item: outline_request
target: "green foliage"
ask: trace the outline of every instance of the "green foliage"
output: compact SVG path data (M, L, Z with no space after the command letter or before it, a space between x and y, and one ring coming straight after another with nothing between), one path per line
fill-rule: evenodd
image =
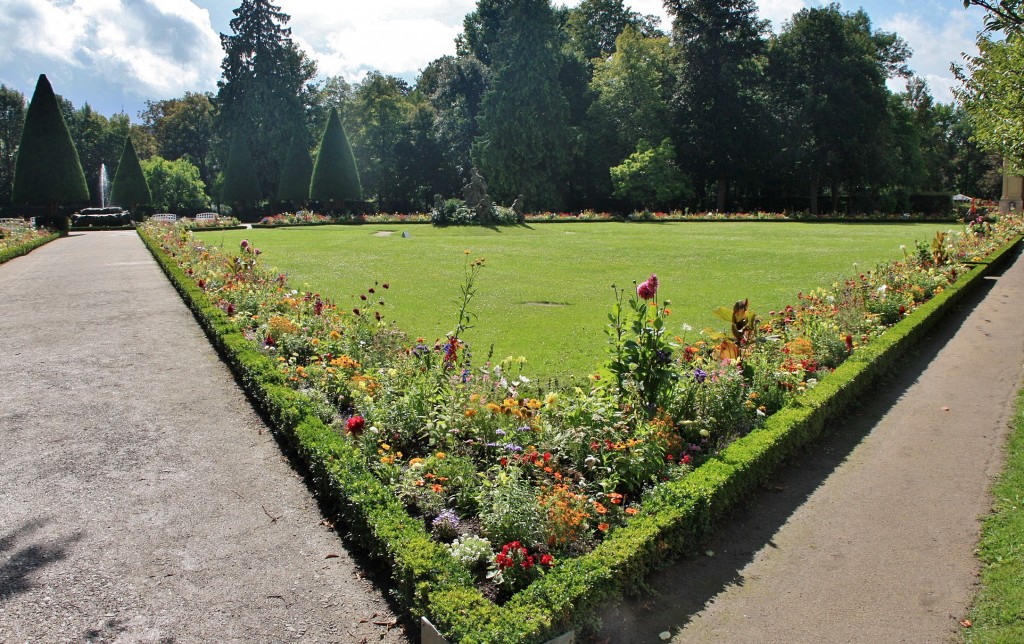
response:
M286 150L292 133L305 126L305 107L311 100L309 83L316 75L316 66L291 39L291 30L284 27L291 18L268 0L242 0L230 24L232 35L220 35L225 55L222 64L223 78L219 83L216 104L219 108L217 127L225 141L238 132L245 132L252 146L253 167L259 180L259 195L277 195L277 180L281 175L282 151ZM254 199L247 190L244 196L235 196L230 201L244 201Z
M256 202L262 198L260 182L257 176L249 146L246 140L246 135L240 132L232 137L230 150L226 166L220 198L222 203L235 203Z
M886 172L899 170L899 162L887 163L893 123L886 81L890 75L907 75L906 64L909 53L906 43L894 34L872 30L870 20L865 12L843 13L836 3L822 7L800 10L773 41L768 56L768 73L782 119L780 126L792 152L791 161L809 184L811 213L816 214L819 185L827 182L832 188L833 210L838 208L839 185L845 182L878 183L884 181Z
M92 192L92 202L99 205L101 195L100 178L102 164L107 166L108 178L112 176L124 147L124 141L132 131L128 115L123 113L113 115L109 119L96 111L87 103L80 108L71 112L67 124L84 172L87 184Z
M212 95L208 93L187 92L180 98L146 102L146 109L140 116L144 126L154 139L155 148L154 153L172 161L184 157L198 167L203 181L209 186L214 179L212 155L216 139L215 123L217 111L212 102Z
M689 181L675 162L675 152L670 139L665 138L656 149L642 139L638 144L636 151L623 161L621 165L611 168L610 172L615 196L625 200L632 205L638 205L648 209L666 209L693 195Z
M169 161L159 156L154 156L141 162L140 166L150 190L151 196L149 203L158 210L164 212L180 212L184 210L206 207L209 203L205 188L198 169L185 158Z
M309 193L310 199L328 201L335 200L339 201L361 199L362 192L359 173L352 150L336 109L332 109L322 136L313 170Z
M119 161L112 185L110 197L111 203L120 204L129 207L144 204L149 204L153 201L152 195L130 137L125 139L124 148Z
M54 233L36 238L25 243L0 249L0 265L14 258L22 256L43 245L58 238L60 236Z
M26 115L15 170L12 200L17 203L49 204L87 201L89 197L89 192L76 149L50 84L45 76L41 73Z
M953 70L964 86L953 91L972 121L975 137L984 148L1003 155L1011 161L1011 170L1018 173L1024 166L1024 121L1018 109L1024 97L1024 86L1021 81L1024 68L1024 35L1015 32L998 41L986 34L979 34L977 43L980 55L965 57L966 67Z
M479 119L480 135L473 144L472 157L475 165L487 181L493 196L499 202L510 203L521 194L529 210L559 209L566 198L565 186L569 175L574 135L569 123L569 107L559 82L561 63L555 19L549 0L526 0L508 4L499 11L502 28L495 33L488 49L493 76L489 87L483 97ZM485 3L481 1L478 12L483 10Z
M646 36L660 35L650 16L642 16L626 7L622 0L584 0L570 11L565 30L572 45L585 60L606 59L621 48L617 40L627 29Z
M289 201L297 203L303 203L308 199L313 169L313 163L303 133L296 133L291 140L283 167L276 198L280 201Z
M16 156L25 119L26 107L24 95L12 88L0 83L0 203L5 203L11 201Z
M972 625L964 634L966 642L1012 642L1024 640L1024 563L1024 553L1019 536L1024 533L1024 390L1018 397L1016 412L1006 450L1006 463L1002 474L992 491L994 502L993 513L984 520L978 552L983 568L978 592L969 615Z

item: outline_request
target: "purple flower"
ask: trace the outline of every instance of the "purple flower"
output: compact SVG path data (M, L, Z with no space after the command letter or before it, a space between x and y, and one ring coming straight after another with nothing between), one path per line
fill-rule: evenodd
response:
M651 274L651 276L637 287L637 294L641 299L648 300L653 299L656 295L659 284L657 276L655 274Z
M708 374L704 370L700 368L696 368L693 372L693 378L699 383L703 383L706 379Z

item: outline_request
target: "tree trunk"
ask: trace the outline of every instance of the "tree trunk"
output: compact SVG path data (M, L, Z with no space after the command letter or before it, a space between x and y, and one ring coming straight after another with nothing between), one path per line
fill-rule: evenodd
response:
M726 199L728 188L728 180L724 178L719 178L717 184L717 189L716 212L725 212Z

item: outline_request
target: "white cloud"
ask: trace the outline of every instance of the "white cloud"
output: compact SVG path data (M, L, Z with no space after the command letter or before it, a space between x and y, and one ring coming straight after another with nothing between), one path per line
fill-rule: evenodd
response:
M293 38L317 63L320 75L341 75L350 81L357 80L372 69L409 78L435 58L455 52L454 38L461 32L464 16L475 8L475 0L395 0L337 5L303 0L280 0L281 10L290 15Z
M0 16L0 40L7 43L0 55L2 65L52 74L71 84L76 76L87 76L100 80L104 84L96 88L97 93L111 89L133 96L152 98L170 97L190 90L211 88L219 75L220 49L219 39L210 24L208 12L189 0L5 0L4 10Z
M948 103L953 101L952 88L958 84L950 71L951 63L962 63L961 52L977 52L975 41L976 33L980 27L979 16L965 11L960 7L953 6L944 10L934 10L925 15L897 14L879 23L880 29L897 33L907 41L913 51L910 63L912 70L927 81L933 97L940 102ZM903 88L902 82L894 82L889 86L898 90Z
M790 20L794 14L807 7L807 4L802 0L759 0L759 17L772 21L772 29L776 32L780 32L784 23Z

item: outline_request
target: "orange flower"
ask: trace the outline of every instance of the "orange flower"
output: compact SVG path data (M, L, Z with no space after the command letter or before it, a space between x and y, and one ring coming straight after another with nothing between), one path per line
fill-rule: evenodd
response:
M441 493L443 490L443 486L439 484L433 484L431 487L432 491L436 493Z
M613 492L608 494L609 499L612 503L617 505L621 504L624 498L622 494Z
M594 504L595 509L597 513L602 514L606 514L608 510L607 509L607 508L600 503L595 501Z
M597 527L598 530L603 532L608 530L610 526L609 525L608 523L600 523Z
M637 508L633 507L625 508L625 512L630 515L634 515L638 512Z

